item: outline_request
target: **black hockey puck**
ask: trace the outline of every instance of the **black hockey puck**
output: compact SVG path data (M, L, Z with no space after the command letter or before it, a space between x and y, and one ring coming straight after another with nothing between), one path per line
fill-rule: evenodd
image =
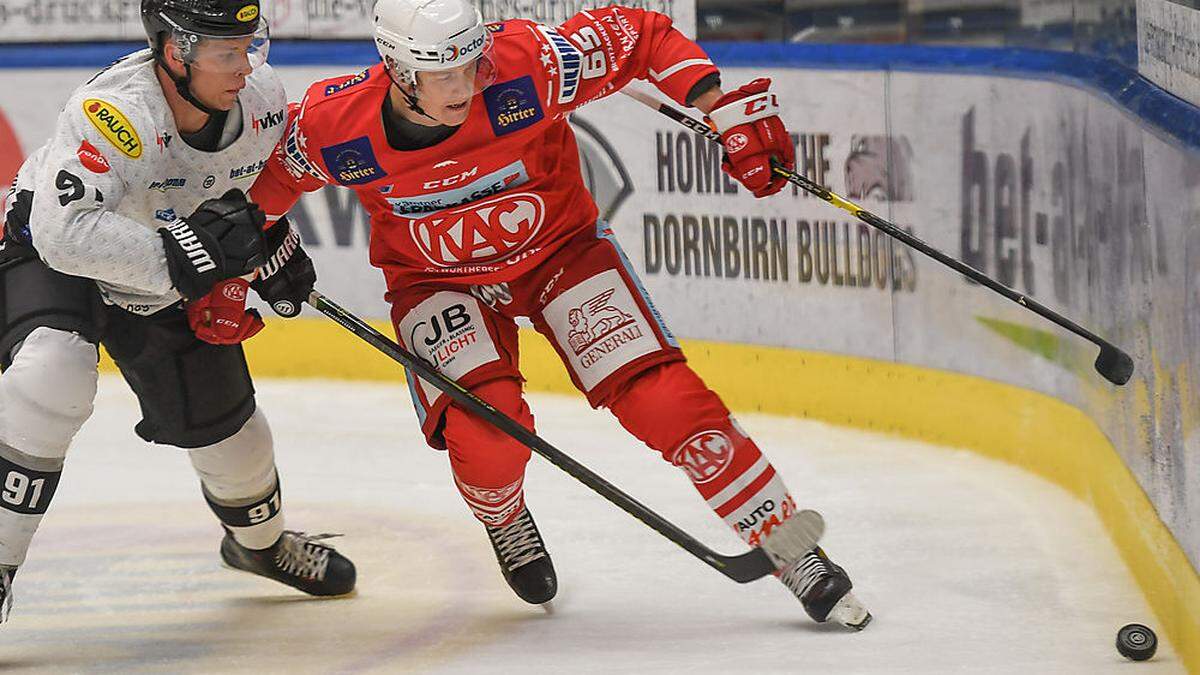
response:
M1138 661L1144 661L1153 657L1157 649L1157 636L1151 628L1141 624L1132 623L1124 626L1118 631L1116 638L1116 648L1122 655L1131 660Z

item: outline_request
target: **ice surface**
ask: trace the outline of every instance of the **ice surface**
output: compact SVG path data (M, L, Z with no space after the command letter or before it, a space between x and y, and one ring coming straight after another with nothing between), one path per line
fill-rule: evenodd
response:
M1128 664L1113 648L1116 630L1127 622L1157 623L1092 511L1053 486L1011 467L955 451L804 421L747 415L739 419L774 461L801 506L821 509L830 527L824 543L831 556L847 568L876 619L863 634L810 623L797 601L771 577L742 587L709 569L535 455L526 485L529 503L558 567L561 591L552 614L520 602L503 583L482 528L470 516L451 484L445 455L425 448L403 387L317 381L260 381L258 397L273 426L289 528L346 534L335 542L359 567L359 594L349 599L313 600L271 582L222 568L217 554L220 532L182 452L141 443L130 430L138 418L136 402L118 378L105 376L95 412L74 446L58 493L16 581L13 619L0 628L0 670L37 671L564 673L730 672L921 673L1116 673L1183 672L1161 630L1159 655L1148 664ZM683 476L625 433L607 413L590 411L581 399L534 394L531 401L542 435L721 552L743 551L740 541L714 517Z

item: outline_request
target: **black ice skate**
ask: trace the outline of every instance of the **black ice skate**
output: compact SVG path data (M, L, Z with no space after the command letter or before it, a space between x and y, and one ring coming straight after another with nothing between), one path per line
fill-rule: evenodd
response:
M863 630L873 617L850 591L853 585L845 571L830 560L821 548L817 547L780 571L779 577L782 583L799 598L806 611L813 620L820 623L830 620L855 630Z
M275 580L315 596L331 596L347 594L355 588L356 572L354 564L331 547L317 542L336 535L308 535L303 532L285 531L272 547L261 550L249 549L239 544L227 529L220 550L222 560L231 567Z
M494 549L503 575L508 584L521 599L531 604L543 604L553 599L557 591L556 573L539 532L528 510L524 509L509 525L497 527L485 526Z
M14 577L17 570L17 567L0 567L0 623L7 621L10 613L13 602L12 583Z

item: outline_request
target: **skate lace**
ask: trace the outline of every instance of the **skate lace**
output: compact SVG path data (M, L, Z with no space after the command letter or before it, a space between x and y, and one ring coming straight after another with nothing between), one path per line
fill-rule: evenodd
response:
M780 580L800 599L812 588L814 584L826 575L832 574L832 570L826 560L817 554L815 550L807 553L780 574Z
M0 624L7 620L10 614L13 602L12 585L11 587L12 573L8 568L0 568Z
M277 568L286 573L323 582L332 548L317 541L340 536L339 534L326 533L315 535L309 535L303 532L291 531L284 531L274 557Z
M547 555L542 541L527 510L525 510L518 518L508 525L497 528L488 528L505 567L511 571Z

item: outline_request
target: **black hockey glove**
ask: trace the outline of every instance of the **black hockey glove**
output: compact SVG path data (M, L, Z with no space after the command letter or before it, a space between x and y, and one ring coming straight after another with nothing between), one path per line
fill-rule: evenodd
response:
M249 202L241 191L232 189L219 198L206 200L199 205L193 214L159 230L166 252L169 273L175 288L187 299L194 300L205 296L218 281L246 275L262 264L265 258L263 230L265 216L255 203Z
M266 249L268 256L267 262L258 269L256 278L252 281L251 286L263 300L269 303L274 311L281 316L290 318L299 314L305 301L313 289L316 281L315 269L310 258L302 247L298 233L292 229L285 216L278 221L266 231Z
M13 243L27 246L31 244L30 223L34 192L27 190L22 190L10 195L5 217L4 228L4 239Z

